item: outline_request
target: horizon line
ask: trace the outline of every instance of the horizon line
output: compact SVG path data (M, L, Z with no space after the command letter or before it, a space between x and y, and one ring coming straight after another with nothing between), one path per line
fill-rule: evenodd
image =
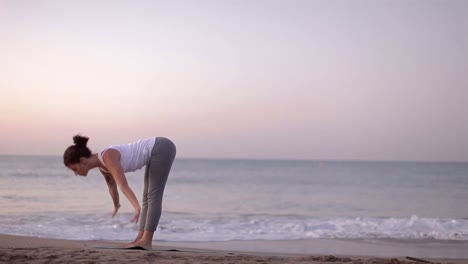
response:
M385 162L389 163L396 162L419 163L468 163L468 160L409 160L387 159L317 159L295 158L252 158L230 157L186 157L176 157L176 159L191 160L208 160L231 161L297 161L320 162L380 162L384 163ZM61 157L61 155L45 154L0 154L0 156L21 157Z

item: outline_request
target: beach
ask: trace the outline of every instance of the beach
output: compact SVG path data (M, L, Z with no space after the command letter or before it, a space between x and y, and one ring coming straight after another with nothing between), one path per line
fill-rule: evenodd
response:
M313 263L371 263L375 264L468 263L468 74L468 0L381 0L329 1L325 0L147 1L0 1L0 92L0 264L7 263ZM133 242L151 249L126 249Z
M468 196L467 163L367 162L351 162L219 160L181 159L176 161L165 192L162 214L153 243L154 251L135 251L102 247L119 247L133 240L138 228L131 222L132 208L125 199L121 198L122 208L115 217L111 217L112 202L107 192L105 181L97 172L91 171L87 177L68 176L58 156L45 157L35 156L0 156L0 263L290 263L418 263L406 257L432 261L436 263L468 263L468 214L465 206ZM137 194L141 194L144 186L141 171L127 174L129 183Z
M383 263L424 263L428 261L432 263L468 263L468 259L426 258L408 258L408 256L392 257L378 257L378 252L374 255L361 256L353 255L292 254L273 252L262 252L230 250L222 243L212 243L219 246L210 248L196 247L183 247L183 243L176 243L154 242L152 251L117 249L108 249L111 247L120 248L124 243L108 241L88 241L55 239L7 235L0 235L0 263L174 263L296 263L372 263L376 264ZM232 246L232 248L239 248L239 246Z

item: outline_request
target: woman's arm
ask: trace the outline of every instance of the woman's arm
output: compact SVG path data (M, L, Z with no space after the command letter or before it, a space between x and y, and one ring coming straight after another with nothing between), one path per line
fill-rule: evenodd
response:
M113 178L116 183L120 188L120 189L130 202L135 209L135 213L134 217L130 222L137 222L140 214L141 208L137 199L133 191L129 186L123 170L120 164L120 152L114 149L108 149L103 155L103 159L105 164L107 168L110 172Z
M101 173L104 177L108 186L110 195L113 201L114 207L114 211L112 215L113 218L117 213L117 212L120 207L119 198L119 194L116 183L112 176L112 174L106 171L105 171L101 168L99 168L99 169Z

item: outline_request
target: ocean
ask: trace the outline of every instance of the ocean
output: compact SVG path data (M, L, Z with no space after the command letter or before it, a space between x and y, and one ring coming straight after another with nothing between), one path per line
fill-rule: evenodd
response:
M468 241L468 163L331 161L255 160L188 159L176 158L166 187L163 204L163 213L154 239L158 241L199 242L241 240L281 240L334 239L384 239L462 241ZM137 225L129 223L134 210L121 192L120 197L122 207L115 219L111 217L113 205L104 179L97 170L90 172L87 177L76 176L63 165L61 157L49 156L0 156L0 233L7 234L78 240L106 240L129 241L136 237ZM141 203L144 170L126 174L128 181Z

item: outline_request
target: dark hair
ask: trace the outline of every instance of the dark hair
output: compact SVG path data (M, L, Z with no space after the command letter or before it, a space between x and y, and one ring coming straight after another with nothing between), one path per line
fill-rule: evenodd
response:
M80 158L83 157L89 158L91 155L91 150L87 147L87 143L89 139L90 138L79 135L75 135L73 138L74 145L69 146L65 151L63 157L65 166L67 166L71 164L75 164L80 162Z

